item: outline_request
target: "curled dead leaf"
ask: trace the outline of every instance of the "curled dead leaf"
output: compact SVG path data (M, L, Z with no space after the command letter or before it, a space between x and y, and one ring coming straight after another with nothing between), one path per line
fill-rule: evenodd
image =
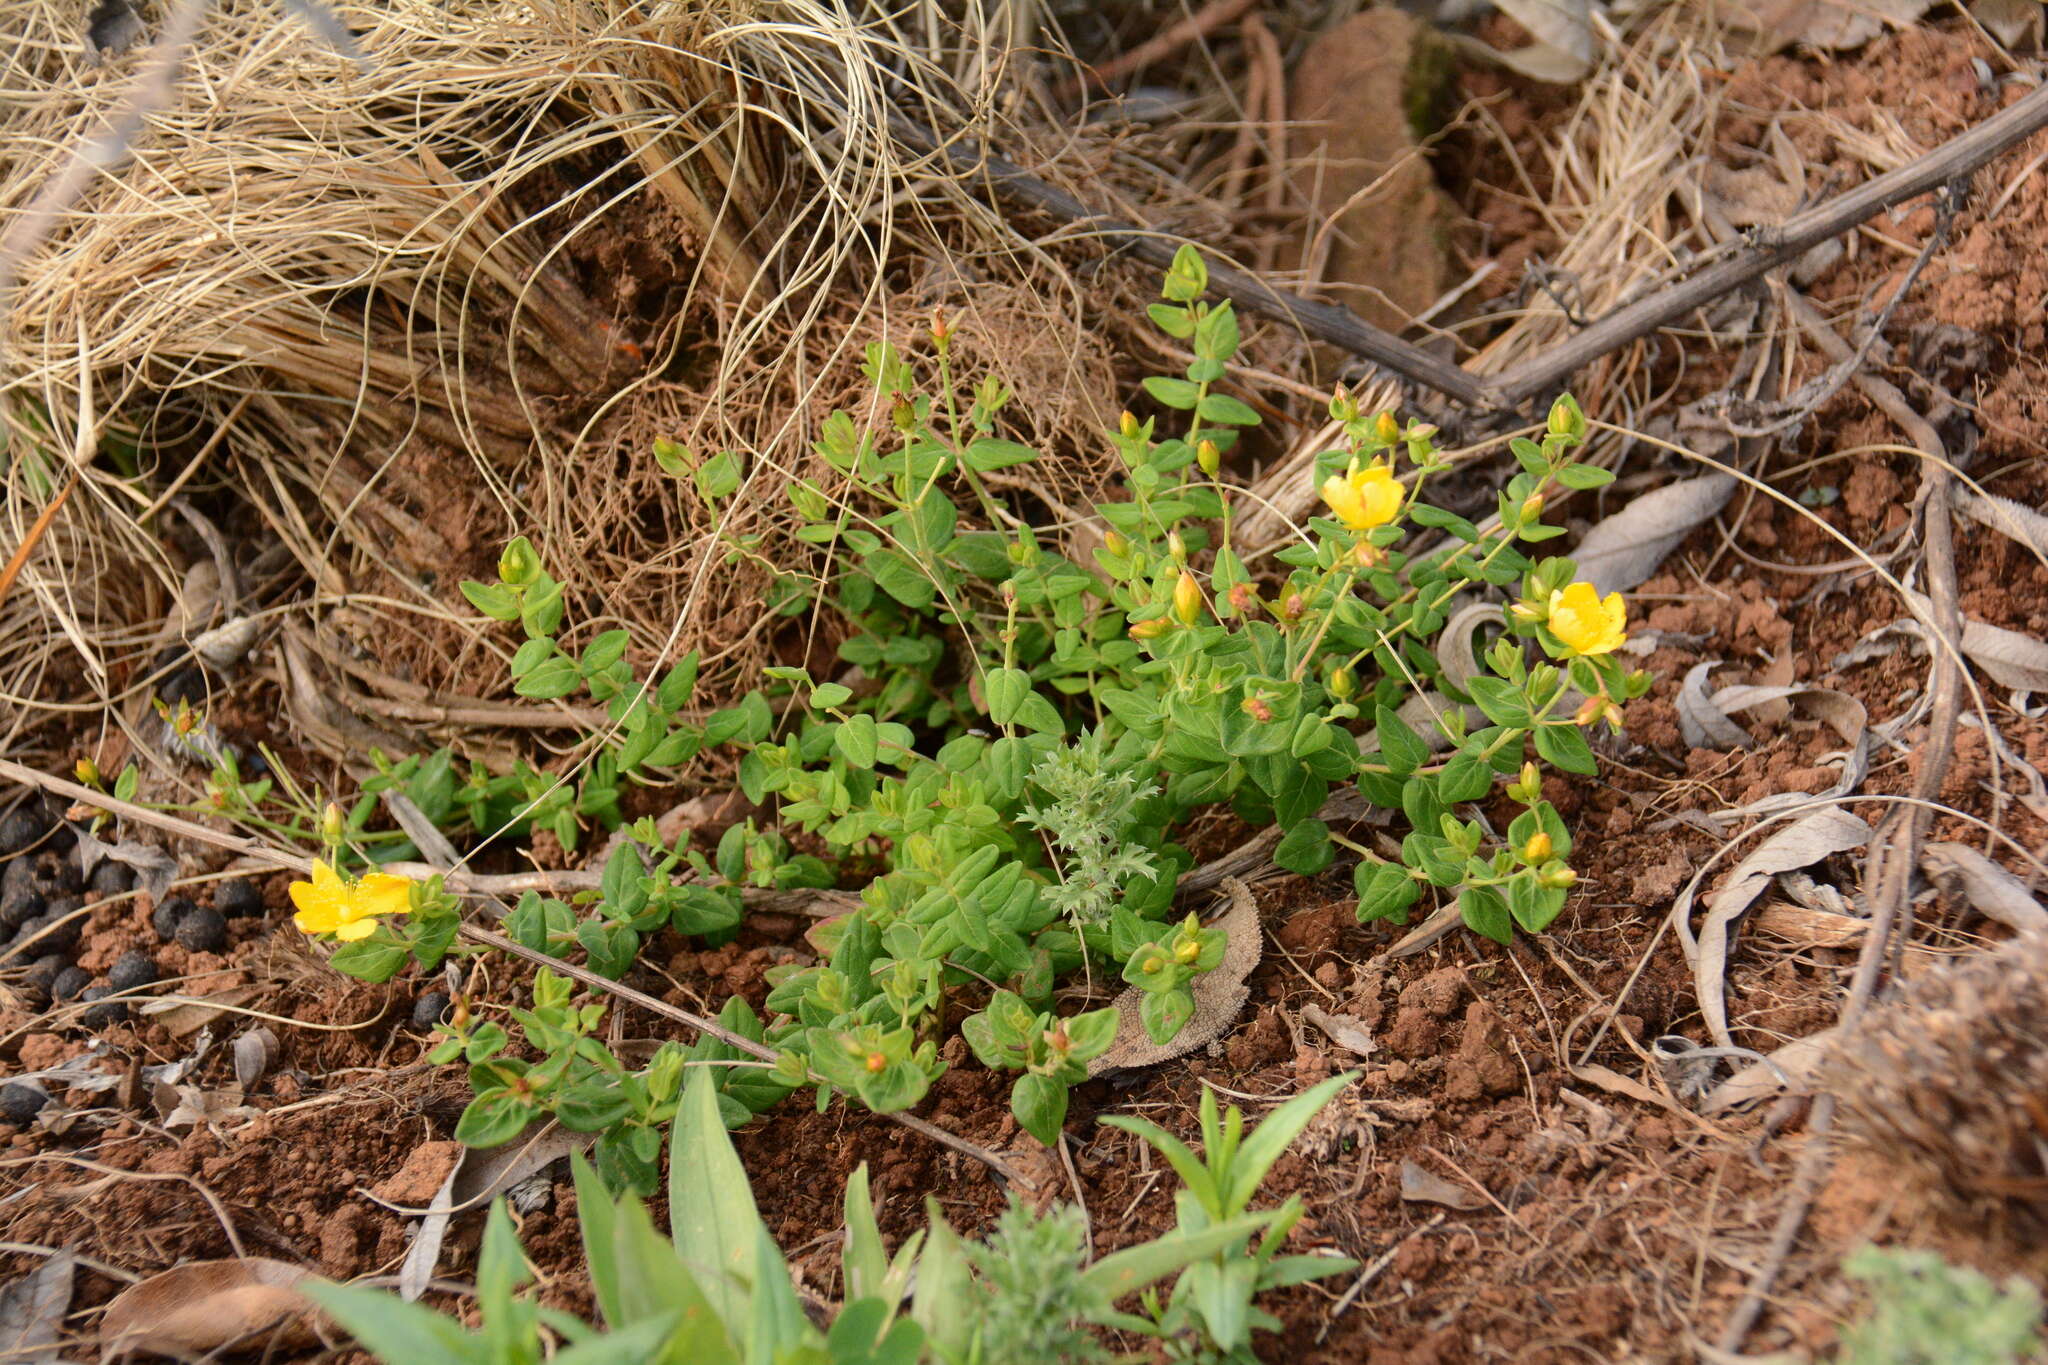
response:
M1403 1201L1433 1203L1454 1209L1467 1211L1483 1207L1488 1203L1485 1199L1468 1188L1440 1177L1411 1159L1403 1159L1400 1175L1400 1190Z
M1181 1056L1219 1037L1236 1019L1250 993L1245 981L1262 956L1263 936L1256 903L1243 883L1231 877L1222 883L1231 898L1230 909L1210 926L1224 929L1228 938L1224 958L1216 968L1195 978L1191 986L1196 1008L1192 1017L1166 1045L1153 1043L1141 1019L1143 992L1132 986L1117 996L1118 1030L1111 1047L1088 1064L1089 1076L1150 1065Z
M1301 1017L1321 1030L1337 1045L1361 1057L1368 1056L1378 1049L1370 1029L1363 1020L1349 1014L1331 1014L1312 1002L1301 1009Z
M1666 485L1643 495L1593 526L1582 538L1574 557L1583 578L1592 583L1601 594L1632 589L1648 579L1671 551L1695 528L1713 517L1728 500L1738 482L1733 475L1715 473Z
M2022 933L2048 933L2048 912L2019 878L1968 845L1948 842L1929 842L1921 851L1921 867L1935 883L1959 890L1966 900L1986 917Z
M108 1358L141 1351L175 1357L203 1356L246 1346L300 1347L316 1341L316 1308L297 1288L311 1272L274 1259L250 1258L189 1263L155 1275L125 1290L109 1304L101 1325L101 1345Z

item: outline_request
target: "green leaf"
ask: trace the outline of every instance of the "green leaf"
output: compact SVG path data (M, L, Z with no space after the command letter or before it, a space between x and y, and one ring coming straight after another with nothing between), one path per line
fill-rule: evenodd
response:
M482 1358L482 1343L461 1328L455 1320L416 1303L410 1303L389 1292L339 1285L309 1277L295 1287L338 1321L358 1343L386 1362L459 1362Z
M1160 1047L1168 1044L1194 1015L1194 1003L1191 992L1183 986L1168 990L1148 990L1141 999L1141 1020L1151 1041Z
M1205 1210L1220 1210L1221 1191L1216 1184L1214 1174L1182 1141L1152 1121L1135 1116L1109 1115L1102 1118L1103 1123L1138 1136L1152 1146L1167 1160L1188 1190Z
M1406 776L1427 761L1430 751L1425 741L1388 706L1381 704L1376 707L1375 716L1379 748L1385 763L1398 776Z
M1012 441L984 436L971 440L964 453L965 463L969 468L978 472L997 470L1035 461L1039 454L1030 447Z
M861 769L873 769L878 755L877 724L872 715L864 712L853 715L839 725L833 735L833 748L853 767Z
M809 699L809 704L813 709L828 710L842 705L853 697L852 690L842 684L829 682L817 685L813 690Z
M1212 309L1202 317L1193 329L1196 353L1203 358L1221 362L1230 360L1239 348L1240 332L1233 307L1226 303Z
M454 1134L457 1140L470 1147L485 1148L501 1145L521 1132L534 1116L533 1106L523 1098L507 1090L494 1088L481 1092L470 1102L459 1119Z
M335 970L372 984L380 984L390 979L406 962L408 954L404 946L387 941L380 936L341 944L329 958L329 965Z
M1142 382L1144 390L1162 405L1178 410L1193 410L1201 397L1199 386L1186 380L1158 376L1146 377Z
M614 629L600 634L591 640L580 656L579 667L586 677L602 672L621 660L630 638L630 633L623 629Z
M1596 466L1584 464L1569 464L1554 469L1553 477L1565 487L1582 491L1596 489L1613 482L1615 476L1612 471Z
M1458 896L1462 920L1472 930L1503 945L1512 943L1513 929L1509 908L1498 891L1488 886L1466 887Z
M1196 324L1187 308L1169 304L1155 303L1148 307L1147 313L1151 320L1165 332L1176 339L1185 340L1193 336L1196 329Z
M1474 753L1460 752L1452 757L1438 778L1438 798L1446 804L1480 800L1491 791L1495 774L1491 763Z
M553 700L567 695L582 686L583 678L574 660L561 656L549 658L516 681L514 689L518 695L537 700Z
M1197 415L1204 420L1228 425L1247 426L1258 424L1261 419L1258 413L1242 401L1224 394L1212 393L1201 398Z
M758 1240L766 1236L744 1169L734 1149L719 1110L715 1082L706 1068L693 1068L671 1130L669 1189L671 1235L680 1255L705 1268L699 1282L716 1315L734 1324L748 1313L750 1297L745 1283L751 1277Z
M1304 876L1314 875L1328 865L1334 854L1327 824L1319 820L1307 818L1290 827L1272 855L1274 861L1282 867Z
M991 720L997 725L1010 726L1015 722L1019 709L1032 692L1030 676L1023 670L1011 667L990 668L985 676L984 686Z
M522 678L554 654L556 646L552 638L542 637L525 641L515 652L507 670L514 679Z
M929 577L907 557L896 549L882 548L865 557L863 565L881 588L899 603L917 609L929 607L935 599L936 587Z
M516 621L520 617L519 599L512 591L500 585L464 580L459 585L464 596L479 612L492 619L504 622Z
M1060 735L1064 729L1064 724L1055 707L1045 696L1034 691L1026 696L1016 712L1015 719L1017 724L1035 733Z
M1549 763L1568 772L1590 776L1597 774L1597 765L1588 744L1576 725L1542 725L1533 731L1536 750Z
M1056 1145L1068 1104L1068 1091L1065 1085L1046 1076L1034 1073L1021 1076L1012 1089L1011 1110L1022 1127L1047 1146Z
M1190 303L1200 298L1207 289L1209 280L1208 268L1199 251L1192 243L1180 246L1163 280L1162 296L1174 302Z
M1403 867L1388 863L1366 861L1359 864L1354 872L1354 885L1359 897L1357 917L1361 924L1384 918L1399 924L1407 923L1408 909L1420 896L1420 885Z
M917 1266L910 1315L943 1359L958 1360L965 1357L979 1321L975 1288L964 1247L943 1216L936 1199L926 1197L928 1238Z
M725 451L703 462L694 473L693 479L695 488L700 498L707 502L715 502L732 494L740 486L741 474L738 459L733 452Z
M1480 710L1496 725L1525 728L1531 725L1532 719L1523 690L1503 680L1481 674L1466 680L1465 687Z
M1268 1220L1266 1215L1252 1215L1222 1222L1196 1232L1180 1232L1103 1257L1083 1271L1082 1280L1087 1289L1106 1305L1124 1296L1196 1262L1204 1260L1259 1231Z

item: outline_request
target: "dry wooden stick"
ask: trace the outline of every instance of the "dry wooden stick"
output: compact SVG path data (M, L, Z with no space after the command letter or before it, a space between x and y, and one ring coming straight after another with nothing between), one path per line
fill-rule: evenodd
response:
M1098 67L1083 66L1081 75L1057 86L1054 93L1060 98L1071 98L1089 84L1106 91L1113 82L1164 58L1240 17L1253 7L1257 0L1212 0L1205 7Z

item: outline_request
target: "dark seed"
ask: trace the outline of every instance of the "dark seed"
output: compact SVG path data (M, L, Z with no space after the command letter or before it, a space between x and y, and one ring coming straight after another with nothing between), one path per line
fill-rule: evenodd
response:
M0 929L17 930L24 924L43 913L47 907L47 901L41 893L30 889L23 889L0 907Z
M109 859L100 864L89 881L89 889L97 898L107 898L127 892L134 887L136 879L133 870L125 864Z
M171 896L157 906L152 916L152 927L161 940L168 942L174 939L179 925L185 917L196 908L191 900L182 896Z
M34 845L50 826L47 817L37 804L30 802L18 806L0 819L0 857L12 857Z
M228 918L238 918L263 915L265 908L263 893L251 879L237 879L222 883L216 888L213 903L215 908Z
M51 897L74 894L84 889L84 878L75 860L68 854L47 850L37 856L33 874L34 884Z
M71 918L72 914L83 904L77 897L61 897L50 901L44 914L24 925L21 932L23 939L39 932L44 935L37 941L36 954L51 952L73 953L81 940L84 923L83 917Z
M85 1002L97 1002L84 1012L82 1021L88 1029L101 1029L129 1018L129 1007L125 1001L104 999L112 992L109 987L91 987L79 997Z
M176 927L176 941L189 951L217 953L225 950L229 942L225 918L218 911L210 907L194 907Z
M24 1083L12 1082L0 1086L0 1118L18 1127L29 1125L49 1101L49 1096L41 1090Z
M51 992L57 978L70 964L67 957L60 953L49 953L37 958L24 975L25 984L47 997Z
M73 965L64 968L58 973L50 989L51 996L57 1001L68 1001L76 998L91 985L92 973L81 967Z
M108 972L108 983L115 991L126 991L151 984L159 978L155 960L147 953L137 950L124 953Z
M440 991L431 991L418 998L411 1016L412 1027L417 1031L424 1032L431 1031L436 1024L440 1023L451 1002L448 994Z

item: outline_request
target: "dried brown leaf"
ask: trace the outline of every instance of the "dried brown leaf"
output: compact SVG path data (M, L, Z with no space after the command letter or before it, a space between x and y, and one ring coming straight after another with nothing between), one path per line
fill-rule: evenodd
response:
M2048 912L2019 878L1968 845L1949 842L1929 842L1921 851L1921 868L1935 883L1957 888L1968 902L1986 917L2022 933L2048 933Z
M1713 517L1725 504L1738 482L1733 475L1713 473L1663 486L1637 498L1590 529L1581 540L1574 557L1582 577L1602 593L1632 589L1648 579L1667 556L1693 529Z
M16 1277L0 1287L0 1359L15 1365L63 1365L56 1348L72 1298L75 1274L75 1258L67 1251L58 1251L33 1272Z
M311 1324L317 1310L296 1288L310 1273L280 1260L250 1258L197 1262L173 1268L126 1289L109 1304L101 1325L101 1346L109 1354L142 1350L180 1358L223 1352L240 1345L303 1346L315 1339Z
M1378 1049L1369 1027L1358 1017L1346 1014L1331 1014L1311 1002L1300 1010L1301 1017L1321 1030L1337 1045L1361 1057L1368 1056Z
M1467 1211L1484 1207L1488 1201L1467 1187L1450 1181L1436 1175L1412 1159L1404 1159L1400 1173L1401 1199L1410 1202L1427 1202Z

